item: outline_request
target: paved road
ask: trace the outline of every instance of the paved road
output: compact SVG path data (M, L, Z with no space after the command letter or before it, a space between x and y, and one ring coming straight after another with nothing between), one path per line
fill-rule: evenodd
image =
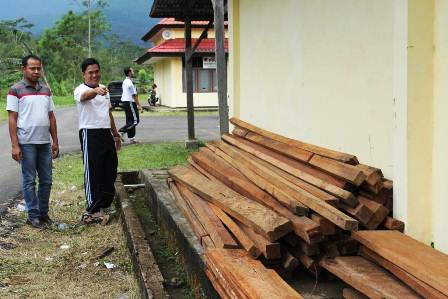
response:
M187 121L185 116L173 116L161 117L157 117L142 117L141 122L138 127L136 137L139 141L146 142L181 141L185 141L187 134ZM10 142L7 123L3 121L0 125L0 216L6 206L20 191L20 184L21 177L19 165L11 158ZM80 150L77 129L77 113L75 107L59 108L56 112L58 124L58 131L61 154ZM195 128L196 138L203 140L210 140L218 138L219 134L219 129L218 125L219 121L217 116L200 116L196 118ZM124 119L120 118L115 120L118 127L124 126Z

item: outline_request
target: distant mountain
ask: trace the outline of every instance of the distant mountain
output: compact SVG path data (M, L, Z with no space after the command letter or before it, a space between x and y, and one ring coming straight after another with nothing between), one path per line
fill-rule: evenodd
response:
M45 28L49 28L63 15L70 10L77 11L81 9L75 0L0 0L0 20L16 19L22 17L26 18L29 22L35 25L32 30L33 35L40 35ZM109 4L105 9L104 13L112 26L112 32L116 33L123 39L130 40L139 45L144 45L141 38L150 28L160 20L149 18L149 12L154 0L108 0Z

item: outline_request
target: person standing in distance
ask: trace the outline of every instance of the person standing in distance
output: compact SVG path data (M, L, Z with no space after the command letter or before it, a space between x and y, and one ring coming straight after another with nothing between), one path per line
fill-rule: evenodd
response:
M50 194L52 183L52 160L58 156L59 150L56 119L54 113L54 105L50 89L39 82L42 72L42 66L41 59L34 55L27 55L22 60L23 79L11 87L8 93L6 110L8 111L9 125L9 131L12 148L12 158L21 164L22 176L22 188L26 209L28 216L26 223L36 228L42 228L52 222L48 215ZM39 180L37 194L36 191L36 172ZM50 141L50 135L53 142Z
M112 108L107 88L100 83L101 75L99 62L93 58L86 58L81 65L81 69L84 82L77 87L74 91L74 96L78 110L79 120L79 137L83 156L84 172L84 181L85 195L87 204L86 211L81 218L81 223L88 224L103 221L111 211L111 205L114 198L115 192L114 184L117 176L117 167L118 163L117 152L121 147L121 140L116 128L111 109Z
M129 140L130 144L136 143L135 139L136 131L136 127L139 122L139 110L141 110L141 106L139 102L137 91L131 79L135 77L135 74L133 69L127 66L124 70L125 78L122 84L122 95L121 99L125 111L126 119L126 124L119 130L123 136L126 132Z

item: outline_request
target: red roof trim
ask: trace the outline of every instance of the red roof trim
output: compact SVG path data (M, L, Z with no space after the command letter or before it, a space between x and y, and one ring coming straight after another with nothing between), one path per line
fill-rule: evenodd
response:
M176 38L178 39L173 39L167 40L156 46L147 50L148 53L185 53L185 39L181 38ZM195 52L202 53L215 53L215 39L203 39L200 43ZM225 39L225 51L228 52L228 39ZM192 45L194 45L197 39L192 39Z

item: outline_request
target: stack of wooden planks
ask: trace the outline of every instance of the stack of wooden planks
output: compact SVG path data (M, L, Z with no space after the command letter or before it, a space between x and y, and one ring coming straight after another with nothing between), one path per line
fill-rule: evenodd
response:
M232 134L223 135L222 140L209 143L189 157L187 166L177 166L169 170L169 183L178 204L205 250L205 257L208 265L207 274L220 295L226 298L301 298L294 290L285 286L280 276L289 276L301 265L317 277L323 268L346 282L355 289L344 290L344 297L353 298L358 292L369 297L414 298L433 296L437 298L447 298L446 273L439 267L427 269L425 277L415 274L416 268L398 263L404 259L397 255L414 254L410 245L401 251L391 249L384 253L380 245L374 247L376 240L385 237L363 233L385 232L388 237L383 239L389 246L400 245L391 239L398 239L405 244L411 239L403 234L404 223L392 217L392 204L393 186L392 181L385 179L380 169L359 163L355 156L312 145L264 130L233 117L230 122L235 126ZM432 252L437 259L446 261L446 256L430 248L418 247L428 254ZM428 278L431 274L444 276L439 284Z

